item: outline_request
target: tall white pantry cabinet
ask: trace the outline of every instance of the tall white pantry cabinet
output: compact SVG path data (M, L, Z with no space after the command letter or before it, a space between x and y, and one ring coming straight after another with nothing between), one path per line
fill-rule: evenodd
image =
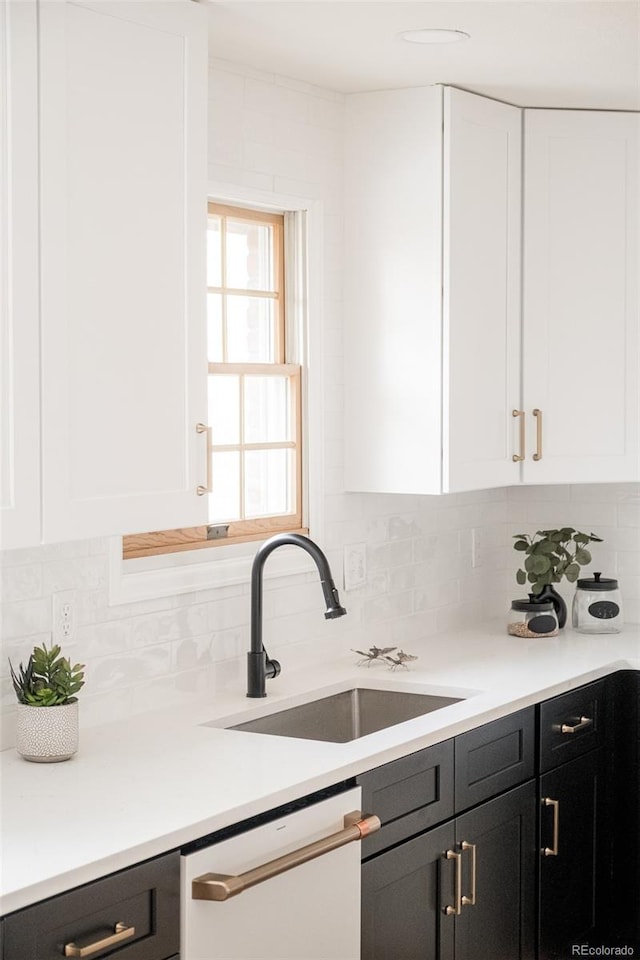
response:
M345 319L346 487L351 490L434 494L522 483L630 481L640 479L638 424L640 385L638 342L638 113L522 109L452 88L434 87L354 95L347 98Z
M2 190L2 547L10 547L205 522L207 500L195 491L206 479L206 434L197 434L195 424L206 419L206 353L205 282L207 35L205 10L189 0L130 2L68 0L12 0L2 5Z

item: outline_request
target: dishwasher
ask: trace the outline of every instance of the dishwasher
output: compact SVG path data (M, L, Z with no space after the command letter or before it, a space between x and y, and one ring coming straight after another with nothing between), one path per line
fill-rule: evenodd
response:
M181 960L360 960L360 839L380 828L378 817L360 814L361 788L353 788L293 810L257 826L250 821L242 832L215 840L201 848L188 848L181 857Z

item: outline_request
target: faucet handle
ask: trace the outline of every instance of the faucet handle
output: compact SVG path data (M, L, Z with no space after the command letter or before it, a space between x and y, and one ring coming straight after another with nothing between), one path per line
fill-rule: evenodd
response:
M265 674L268 679L277 677L281 672L281 665L279 661L270 659L265 649Z

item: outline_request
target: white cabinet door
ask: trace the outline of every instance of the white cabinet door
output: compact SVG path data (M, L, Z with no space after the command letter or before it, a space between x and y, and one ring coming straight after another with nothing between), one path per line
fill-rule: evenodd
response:
M524 402L528 423L527 457L522 468L525 482L633 481L640 477L638 438L639 357L638 352L637 240L639 164L638 145L639 115L611 112L526 110L525 123L524 292ZM533 409L542 412L541 451L537 451Z
M37 544L40 540L40 446L38 273L37 46L37 10L35 1L12 0L0 5L0 441L0 546L4 549Z
M462 491L519 483L519 467L512 455L519 450L513 411L520 404L520 372L521 143L522 111L518 108L454 89L445 87L444 112L444 170L443 439L443 491Z
M41 266L44 541L143 531L205 522L207 498L195 493L206 477L205 434L196 434L196 422L206 420L206 343L205 294L207 34L205 8L188 0L133 2L80 2L48 0L40 5Z
M345 409L345 479L347 490L431 494L509 484L519 480L512 412L519 400L521 110L471 94L438 86L349 96L347 100L345 219Z
M345 485L347 490L398 493L437 493L441 492L442 230L442 87L426 87L351 95L346 98L345 146L345 442Z

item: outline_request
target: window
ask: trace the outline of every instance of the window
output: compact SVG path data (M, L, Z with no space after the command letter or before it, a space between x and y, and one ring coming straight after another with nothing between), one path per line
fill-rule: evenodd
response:
M124 559L260 539L280 531L302 531L301 365L290 362L291 354L285 291L284 215L209 203L208 212L207 257L207 302L209 470L208 525L125 537L122 550Z

